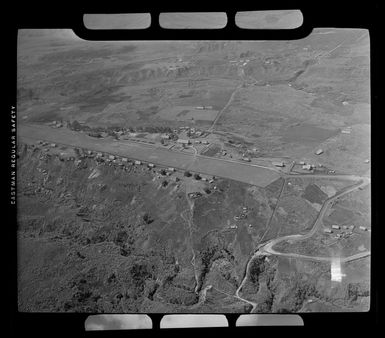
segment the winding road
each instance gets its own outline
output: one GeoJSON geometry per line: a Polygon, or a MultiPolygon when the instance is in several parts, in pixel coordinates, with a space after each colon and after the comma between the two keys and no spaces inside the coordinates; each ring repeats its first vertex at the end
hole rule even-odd
{"type": "Polygon", "coordinates": [[[180,214],[181,216],[185,221],[188,225],[190,234],[190,238],[192,254],[192,258],[191,263],[193,267],[195,279],[196,283],[194,291],[196,293],[198,293],[199,287],[199,281],[198,274],[196,270],[195,261],[195,256],[196,258],[195,252],[193,246],[192,224],[193,211],[194,205],[193,200],[192,202],[188,196],[187,191],[186,189],[186,198],[189,204],[189,210],[186,210],[180,214]],[[188,211],[190,214],[189,218],[187,218],[183,215],[188,211]]]}
{"type": "MultiPolygon", "coordinates": [[[[239,294],[248,278],[248,273],[251,262],[258,256],[266,256],[271,255],[282,256],[290,258],[302,259],[327,262],[330,262],[336,258],[331,256],[330,257],[310,256],[293,253],[284,253],[274,250],[273,247],[280,242],[289,240],[294,241],[298,241],[307,239],[313,236],[319,229],[322,224],[322,220],[326,212],[331,206],[334,201],[338,198],[370,183],[370,178],[351,175],[349,176],[342,176],[343,179],[353,180],[358,182],[352,186],[336,194],[325,201],[317,217],[311,230],[307,233],[303,235],[298,234],[285,236],[273,239],[265,243],[260,244],[255,252],[247,262],[245,275],[240,285],[236,291],[235,297],[248,303],[253,306],[251,313],[255,310],[257,303],[253,302],[241,297],[239,294]]],[[[370,251],[367,251],[359,253],[346,257],[339,257],[341,263],[344,263],[366,257],[370,255],[370,251]]],[[[330,178],[330,176],[320,175],[312,175],[313,178],[330,178]]],[[[307,177],[310,175],[302,175],[307,177]]],[[[296,174],[295,177],[299,177],[296,174]]]]}
{"type": "Polygon", "coordinates": [[[334,201],[338,198],[370,183],[370,179],[366,177],[360,177],[360,181],[356,184],[334,195],[326,200],[322,206],[311,230],[307,234],[301,235],[290,235],[277,238],[271,240],[266,243],[259,246],[258,249],[259,251],[264,252],[271,254],[284,256],[289,257],[302,258],[318,260],[330,260],[332,257],[317,257],[286,253],[281,253],[274,250],[273,247],[278,243],[284,241],[291,240],[295,241],[308,239],[314,235],[319,229],[322,224],[322,220],[326,212],[331,206],[334,201]]]}

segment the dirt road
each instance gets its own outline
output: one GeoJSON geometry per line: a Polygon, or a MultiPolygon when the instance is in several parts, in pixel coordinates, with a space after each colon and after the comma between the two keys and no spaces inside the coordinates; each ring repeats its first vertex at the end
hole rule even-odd
{"type": "Polygon", "coordinates": [[[186,197],[189,202],[190,209],[185,211],[180,214],[183,219],[187,224],[189,229],[191,246],[192,256],[191,263],[193,267],[195,280],[196,284],[194,289],[195,293],[198,293],[199,287],[200,287],[199,282],[198,274],[196,269],[195,260],[195,252],[193,246],[192,222],[193,203],[192,205],[192,203],[187,196],[186,192],[186,197]],[[185,214],[187,212],[189,213],[189,217],[186,217],[185,214]]]}
{"type": "Polygon", "coordinates": [[[311,230],[307,234],[301,235],[291,235],[285,236],[270,240],[270,241],[258,247],[258,250],[271,254],[284,256],[288,257],[299,258],[303,258],[317,260],[330,260],[330,257],[324,257],[321,259],[317,259],[318,257],[307,256],[295,254],[283,253],[278,252],[273,249],[273,246],[280,242],[290,240],[294,241],[303,240],[307,239],[313,236],[319,229],[322,224],[322,220],[326,212],[331,206],[334,201],[338,198],[353,191],[370,183],[370,179],[365,177],[360,177],[360,182],[336,194],[325,201],[317,217],[311,230]]]}
{"type": "Polygon", "coordinates": [[[227,103],[226,104],[218,113],[209,129],[206,131],[211,132],[212,132],[215,126],[215,125],[225,110],[229,107],[233,100],[235,95],[236,95],[240,88],[242,88],[242,82],[241,84],[237,86],[231,95],[227,103]]]}
{"type": "MultiPolygon", "coordinates": [[[[273,247],[278,243],[287,240],[297,241],[309,238],[317,232],[322,224],[322,220],[326,212],[330,207],[335,199],[370,183],[370,178],[351,175],[352,176],[343,176],[343,179],[348,179],[356,181],[358,180],[358,183],[340,192],[326,200],[323,205],[311,230],[307,234],[301,235],[299,234],[280,237],[269,241],[258,246],[256,251],[247,262],[245,275],[240,285],[235,294],[235,297],[248,303],[253,306],[251,313],[255,310],[257,304],[239,296],[239,293],[243,287],[248,277],[249,266],[254,259],[259,256],[263,256],[274,255],[300,259],[331,262],[336,257],[328,257],[310,256],[293,253],[282,253],[274,250],[273,247]]],[[[367,251],[346,257],[340,257],[341,264],[366,257],[370,255],[370,251],[367,251]]],[[[331,177],[322,175],[312,175],[312,177],[320,178],[331,177]]]]}

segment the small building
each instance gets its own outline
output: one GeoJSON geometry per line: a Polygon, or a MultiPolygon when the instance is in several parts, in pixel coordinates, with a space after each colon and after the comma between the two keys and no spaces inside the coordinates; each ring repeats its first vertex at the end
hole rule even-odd
{"type": "Polygon", "coordinates": [[[210,143],[206,140],[204,140],[203,139],[202,144],[206,144],[206,145],[210,143]]]}
{"type": "Polygon", "coordinates": [[[237,225],[231,225],[230,228],[233,229],[237,229],[237,225]]]}
{"type": "Polygon", "coordinates": [[[190,140],[182,139],[178,139],[177,142],[178,143],[185,145],[186,145],[190,144],[190,140]]]}
{"type": "Polygon", "coordinates": [[[346,134],[350,134],[351,132],[351,130],[349,129],[343,129],[342,128],[341,133],[346,134]]]}
{"type": "Polygon", "coordinates": [[[332,233],[332,230],[330,228],[326,228],[322,231],[324,231],[324,233],[332,233]]]}
{"type": "Polygon", "coordinates": [[[363,231],[366,231],[367,229],[367,228],[363,226],[359,226],[359,229],[363,231]]]}
{"type": "Polygon", "coordinates": [[[113,155],[109,155],[109,157],[107,157],[111,160],[114,160],[115,158],[115,156],[113,155]]]}
{"type": "Polygon", "coordinates": [[[134,163],[136,165],[140,165],[143,163],[141,161],[137,160],[135,160],[134,163]]]}
{"type": "Polygon", "coordinates": [[[252,160],[250,158],[246,157],[245,157],[241,159],[244,161],[249,162],[252,160]]]}
{"type": "Polygon", "coordinates": [[[155,166],[153,163],[149,163],[148,166],[150,168],[154,168],[155,166]]]}
{"type": "Polygon", "coordinates": [[[52,147],[56,147],[56,144],[55,143],[51,143],[50,146],[52,147]]]}
{"type": "Polygon", "coordinates": [[[323,153],[323,150],[322,149],[318,149],[315,153],[317,155],[319,155],[323,153]]]}
{"type": "Polygon", "coordinates": [[[122,158],[122,162],[123,162],[127,163],[128,161],[128,159],[124,157],[122,158]]]}
{"type": "Polygon", "coordinates": [[[203,195],[199,192],[191,192],[193,193],[189,193],[188,196],[193,199],[199,197],[200,197],[203,195]]]}
{"type": "Polygon", "coordinates": [[[336,230],[340,229],[340,226],[339,225],[332,225],[332,229],[338,229],[336,230]]]}
{"type": "Polygon", "coordinates": [[[348,226],[345,225],[341,228],[345,229],[348,229],[348,226]]]}
{"type": "Polygon", "coordinates": [[[303,169],[307,170],[311,170],[312,169],[312,165],[310,164],[305,164],[307,165],[303,165],[302,168],[303,169]]]}
{"type": "Polygon", "coordinates": [[[364,162],[368,164],[370,161],[369,159],[366,159],[364,162]]]}
{"type": "Polygon", "coordinates": [[[170,168],[169,166],[168,171],[173,172],[175,172],[175,168],[171,167],[170,168]]]}
{"type": "Polygon", "coordinates": [[[356,227],[354,225],[350,225],[349,228],[350,229],[352,230],[356,227]]]}
{"type": "Polygon", "coordinates": [[[285,166],[284,162],[280,161],[282,162],[273,162],[273,165],[277,167],[284,167],[285,166]]]}
{"type": "Polygon", "coordinates": [[[202,142],[199,140],[195,140],[196,145],[197,144],[200,144],[202,142]]]}
{"type": "Polygon", "coordinates": [[[299,164],[301,165],[305,165],[305,162],[304,161],[300,161],[299,164]]]}
{"type": "Polygon", "coordinates": [[[211,179],[207,182],[212,183],[215,181],[212,179],[211,179]]]}

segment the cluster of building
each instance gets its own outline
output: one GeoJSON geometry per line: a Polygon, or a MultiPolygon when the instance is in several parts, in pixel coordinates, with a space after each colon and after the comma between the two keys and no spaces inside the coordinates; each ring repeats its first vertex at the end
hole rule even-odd
{"type": "MultiPolygon", "coordinates": [[[[157,166],[155,164],[150,162],[146,163],[140,160],[129,159],[126,157],[116,156],[116,155],[79,148],[74,148],[75,156],[69,156],[69,154],[65,152],[61,152],[58,154],[61,161],[75,161],[75,166],[80,167],[85,165],[83,159],[88,158],[93,158],[99,163],[104,163],[110,166],[116,165],[122,167],[123,169],[127,169],[127,166],[137,166],[146,165],[149,171],[157,166]]],[[[158,173],[158,177],[165,176],[171,176],[177,170],[173,167],[169,167],[167,168],[160,168],[157,173],[158,173]]],[[[193,175],[196,180],[201,180],[210,183],[210,184],[215,182],[216,178],[215,176],[202,175],[197,173],[193,175]]],[[[38,141],[37,143],[42,146],[58,147],[55,143],[50,143],[42,141],[38,141]]],[[[49,151],[49,148],[44,148],[41,150],[45,153],[49,151]]],[[[180,181],[177,177],[174,181],[180,181]]],[[[212,189],[217,190],[216,185],[212,189]]],[[[189,176],[192,176],[191,172],[189,176]]]]}
{"type": "MultiPolygon", "coordinates": [[[[258,149],[256,148],[252,148],[247,150],[241,154],[242,156],[240,159],[243,161],[247,162],[251,162],[251,155],[255,155],[258,151],[258,149]]],[[[238,148],[242,147],[242,144],[233,144],[231,145],[238,148]]],[[[227,153],[226,151],[222,151],[222,155],[226,155],[227,153]]],[[[230,156],[231,157],[232,157],[231,153],[230,156]]]]}
{"type": "Polygon", "coordinates": [[[309,171],[314,169],[318,166],[320,168],[321,168],[324,166],[320,163],[317,165],[309,163],[304,162],[306,161],[301,161],[300,160],[299,165],[301,165],[303,170],[309,170],[309,171]]]}
{"type": "Polygon", "coordinates": [[[205,135],[205,133],[204,132],[200,130],[196,130],[196,128],[192,127],[191,128],[187,128],[186,133],[187,131],[187,136],[193,138],[204,137],[205,135]]]}
{"type": "Polygon", "coordinates": [[[248,211],[249,211],[247,206],[244,206],[239,214],[234,217],[234,220],[238,221],[239,220],[246,219],[247,217],[248,211]]]}
{"type": "Polygon", "coordinates": [[[246,66],[249,61],[251,60],[249,59],[241,59],[239,60],[230,60],[229,62],[232,64],[243,66],[246,66]]]}
{"type": "MultiPolygon", "coordinates": [[[[200,138],[205,136],[205,132],[204,132],[193,127],[183,126],[185,127],[180,127],[177,129],[173,130],[174,134],[174,136],[177,135],[176,143],[185,146],[189,145],[193,143],[200,144],[200,143],[204,144],[208,144],[210,143],[206,140],[190,140],[193,139],[200,138]],[[178,137],[180,133],[184,133],[182,137],[178,137]]],[[[164,134],[161,136],[163,140],[168,140],[172,139],[172,135],[166,134],[164,134]]],[[[161,143],[165,144],[164,142],[161,143]]]]}
{"type": "Polygon", "coordinates": [[[40,140],[36,143],[39,145],[44,146],[48,146],[54,148],[58,146],[54,143],[50,143],[40,140]]]}
{"type": "Polygon", "coordinates": [[[167,70],[170,71],[174,71],[180,69],[187,69],[189,65],[189,62],[185,61],[184,61],[180,58],[178,58],[176,62],[178,63],[172,65],[168,65],[167,67],[167,70]]]}
{"type": "Polygon", "coordinates": [[[302,169],[306,170],[310,170],[309,171],[314,169],[316,166],[314,164],[310,164],[306,163],[303,161],[299,162],[300,165],[302,165],[302,169]]]}
{"type": "Polygon", "coordinates": [[[346,134],[350,134],[351,132],[351,127],[347,127],[343,129],[342,128],[341,133],[346,134]]]}
{"type": "MultiPolygon", "coordinates": [[[[355,228],[355,226],[353,225],[342,225],[344,226],[336,225],[331,225],[331,227],[327,227],[323,229],[324,233],[330,234],[335,233],[335,238],[339,239],[348,237],[352,235],[355,228]]],[[[369,231],[371,230],[366,227],[362,226],[359,226],[358,229],[362,231],[369,231]]]]}
{"type": "Polygon", "coordinates": [[[200,179],[203,181],[210,183],[213,183],[216,178],[215,176],[211,176],[213,177],[205,175],[200,175],[200,179]]]}
{"type": "Polygon", "coordinates": [[[59,128],[63,127],[63,123],[58,121],[53,121],[46,124],[54,128],[59,128]]]}
{"type": "Polygon", "coordinates": [[[202,196],[202,193],[198,192],[191,192],[193,193],[188,193],[188,197],[192,199],[194,199],[202,196]]]}

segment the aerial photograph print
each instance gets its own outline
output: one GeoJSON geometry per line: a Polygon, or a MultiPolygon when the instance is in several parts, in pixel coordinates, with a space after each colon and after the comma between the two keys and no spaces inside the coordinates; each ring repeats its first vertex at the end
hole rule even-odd
{"type": "MultiPolygon", "coordinates": [[[[19,29],[17,47],[17,305],[20,312],[137,314],[166,313],[200,314],[245,313],[367,312],[370,308],[371,216],[371,170],[370,39],[368,29],[319,27],[303,38],[292,40],[164,40],[90,41],[80,38],[70,29],[19,29]]],[[[280,17],[271,14],[262,17],[270,26],[282,23],[292,25],[289,11],[280,17]]]]}

